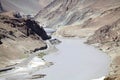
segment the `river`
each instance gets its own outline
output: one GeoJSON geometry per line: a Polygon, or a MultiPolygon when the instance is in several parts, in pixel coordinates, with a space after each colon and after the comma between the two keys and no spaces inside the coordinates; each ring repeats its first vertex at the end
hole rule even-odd
{"type": "Polygon", "coordinates": [[[46,60],[55,63],[52,67],[44,69],[40,71],[37,72],[39,73],[43,73],[48,75],[44,78],[39,80],[91,80],[97,78],[99,78],[108,74],[109,70],[110,58],[104,53],[100,51],[95,48],[84,43],[85,40],[79,39],[59,39],[63,42],[57,46],[56,47],[60,50],[57,53],[49,55],[45,57],[46,60]]]}
{"type": "MultiPolygon", "coordinates": [[[[38,74],[45,74],[47,75],[43,78],[35,79],[33,80],[91,80],[97,78],[99,78],[108,74],[109,70],[110,58],[104,53],[89,45],[85,44],[84,43],[85,40],[83,39],[77,39],[79,38],[71,39],[61,38],[59,39],[63,42],[61,44],[57,45],[56,46],[57,50],[58,48],[58,52],[55,52],[51,54],[45,56],[44,59],[47,61],[52,62],[55,64],[51,66],[43,69],[39,68],[41,66],[39,65],[44,65],[45,63],[37,57],[37,56],[33,58],[27,65],[23,67],[19,67],[13,71],[11,71],[6,74],[2,76],[0,76],[1,77],[0,80],[32,80],[31,77],[31,75],[38,74]]],[[[28,58],[27,62],[29,60],[28,58]]]]}

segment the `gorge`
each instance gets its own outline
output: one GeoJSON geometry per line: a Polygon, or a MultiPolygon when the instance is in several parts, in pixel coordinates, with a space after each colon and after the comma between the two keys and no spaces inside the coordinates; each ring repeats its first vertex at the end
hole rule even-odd
{"type": "MultiPolygon", "coordinates": [[[[109,68],[109,74],[104,77],[107,77],[103,80],[119,80],[120,78],[120,62],[119,64],[120,58],[120,6],[120,0],[33,0],[22,0],[18,1],[14,0],[0,0],[0,31],[0,57],[1,55],[0,62],[0,67],[3,68],[6,66],[13,65],[8,61],[19,59],[23,59],[30,56],[28,53],[32,54],[33,51],[38,51],[45,48],[49,48],[46,45],[50,43],[49,40],[45,41],[46,39],[50,39],[50,36],[47,35],[42,27],[51,28],[55,30],[49,32],[53,32],[53,36],[57,36],[57,38],[62,37],[68,38],[69,40],[67,41],[60,38],[62,41],[62,43],[55,46],[66,46],[61,44],[65,43],[67,47],[67,42],[71,41],[72,45],[68,45],[71,47],[77,41],[79,45],[79,41],[75,40],[74,42],[74,38],[84,38],[86,39],[85,43],[88,44],[92,45],[98,49],[99,49],[104,52],[104,53],[100,54],[103,56],[105,52],[110,57],[111,61],[109,68]],[[24,18],[15,18],[14,13],[14,12],[18,12],[23,15],[31,15],[32,17],[32,22],[34,22],[29,25],[29,24],[26,25],[26,21],[28,22],[28,19],[24,18]],[[36,27],[39,23],[40,27],[36,27]],[[34,24],[35,21],[37,25],[34,24]]],[[[76,48],[80,47],[82,43],[81,42],[79,46],[74,46],[76,48]]],[[[38,75],[36,75],[38,76],[34,75],[34,77],[42,77],[38,75]]],[[[42,57],[47,54],[42,53],[42,57]]],[[[105,58],[106,63],[105,64],[109,64],[109,60],[108,63],[105,58]]],[[[95,55],[99,54],[98,50],[95,55]]],[[[102,61],[101,65],[105,63],[103,62],[102,61]]],[[[64,51],[68,49],[66,47],[64,51]]],[[[46,77],[50,75],[46,75],[45,79],[46,77]]],[[[55,49],[56,50],[54,46],[53,49],[55,49]]],[[[57,55],[62,57],[61,55],[57,55]]],[[[8,77],[7,80],[9,80],[8,77]]],[[[54,39],[53,42],[54,44],[54,39]]],[[[71,55],[72,57],[72,52],[71,55]]],[[[59,64],[59,59],[58,62],[59,64]]],[[[57,62],[56,65],[57,67],[57,62]]]]}

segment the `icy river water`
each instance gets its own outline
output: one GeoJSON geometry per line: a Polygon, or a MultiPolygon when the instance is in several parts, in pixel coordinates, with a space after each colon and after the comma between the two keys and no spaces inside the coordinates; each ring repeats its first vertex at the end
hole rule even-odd
{"type": "MultiPolygon", "coordinates": [[[[29,69],[35,73],[33,74],[46,74],[46,76],[44,78],[34,79],[33,80],[92,80],[98,78],[99,78],[108,74],[109,73],[109,69],[110,59],[106,54],[100,51],[93,47],[86,44],[84,44],[84,40],[80,39],[65,39],[60,38],[60,39],[62,42],[61,44],[57,45],[56,46],[56,47],[58,50],[59,51],[48,55],[44,57],[46,61],[52,62],[55,64],[51,66],[52,67],[42,69],[34,71],[36,64],[32,64],[32,63],[27,66],[23,68],[22,67],[17,70],[17,73],[15,69],[14,73],[13,71],[1,79],[0,80],[31,80],[33,79],[28,78],[30,73],[29,70],[29,69]],[[27,77],[26,75],[27,73],[27,77]],[[34,67],[31,67],[32,66],[34,67]],[[28,79],[25,79],[26,78],[28,79]]],[[[39,59],[35,59],[37,60],[33,60],[34,63],[41,64],[39,59]]]]}

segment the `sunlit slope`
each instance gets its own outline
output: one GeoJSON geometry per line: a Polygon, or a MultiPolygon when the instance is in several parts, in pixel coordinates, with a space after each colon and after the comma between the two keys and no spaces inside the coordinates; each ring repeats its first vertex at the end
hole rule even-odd
{"type": "Polygon", "coordinates": [[[40,25],[44,25],[48,27],[58,27],[62,25],[62,26],[67,25],[76,24],[76,23],[80,24],[84,22],[86,20],[90,18],[94,18],[98,16],[103,12],[110,9],[114,8],[120,5],[120,0],[54,0],[53,2],[48,5],[48,6],[43,9],[36,15],[36,19],[42,24],[40,25]]]}

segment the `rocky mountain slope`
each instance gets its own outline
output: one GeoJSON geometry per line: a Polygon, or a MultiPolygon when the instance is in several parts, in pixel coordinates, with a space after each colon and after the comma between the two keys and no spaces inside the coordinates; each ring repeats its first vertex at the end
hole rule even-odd
{"type": "Polygon", "coordinates": [[[30,15],[34,15],[38,13],[38,11],[45,7],[46,6],[52,1],[54,0],[0,0],[0,11],[2,8],[2,12],[3,10],[6,11],[15,11],[20,12],[24,14],[30,15]]]}
{"type": "Polygon", "coordinates": [[[120,0],[98,0],[100,1],[96,0],[54,0],[53,2],[43,9],[39,11],[39,13],[34,17],[41,23],[39,24],[44,25],[48,27],[57,27],[67,25],[76,24],[80,24],[84,22],[85,20],[89,20],[88,19],[93,17],[93,18],[99,15],[103,12],[110,9],[117,7],[120,5],[120,0]]]}
{"type": "Polygon", "coordinates": [[[61,27],[60,30],[57,31],[57,34],[59,34],[63,36],[70,37],[78,36],[79,37],[88,37],[93,34],[94,34],[94,32],[98,29],[103,26],[108,25],[112,23],[118,21],[116,20],[120,19],[120,7],[118,6],[116,7],[114,9],[114,7],[111,9],[109,9],[105,11],[101,12],[101,14],[95,17],[92,17],[84,21],[83,23],[79,24],[70,25],[70,26],[61,27]],[[68,29],[70,30],[67,30],[68,29]]]}
{"type": "Polygon", "coordinates": [[[12,65],[11,60],[21,59],[28,56],[31,52],[36,52],[34,51],[40,50],[46,48],[47,48],[47,47],[44,41],[42,41],[48,39],[51,37],[47,36],[47,35],[43,28],[38,25],[34,20],[32,20],[21,18],[10,17],[2,14],[0,14],[0,67],[6,67],[4,66],[12,65]]]}

